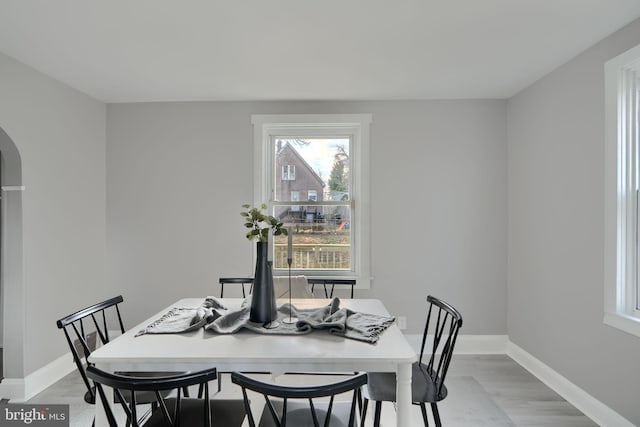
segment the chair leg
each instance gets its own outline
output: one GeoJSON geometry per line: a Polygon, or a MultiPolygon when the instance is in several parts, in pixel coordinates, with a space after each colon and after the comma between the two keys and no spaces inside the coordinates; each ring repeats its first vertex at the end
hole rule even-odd
{"type": "Polygon", "coordinates": [[[382,404],[382,401],[376,401],[374,416],[374,427],[380,427],[380,420],[382,404]]]}
{"type": "Polygon", "coordinates": [[[434,402],[435,403],[431,403],[431,406],[433,414],[436,427],[441,427],[441,423],[439,413],[437,406],[438,405],[434,402]]]}
{"type": "Polygon", "coordinates": [[[367,413],[368,405],[369,400],[365,398],[363,401],[360,413],[361,415],[361,427],[364,427],[365,425],[366,413],[367,413]]]}
{"type": "Polygon", "coordinates": [[[423,402],[421,402],[420,405],[421,410],[425,427],[428,427],[429,423],[428,422],[428,417],[427,413],[426,404],[423,402]]]}

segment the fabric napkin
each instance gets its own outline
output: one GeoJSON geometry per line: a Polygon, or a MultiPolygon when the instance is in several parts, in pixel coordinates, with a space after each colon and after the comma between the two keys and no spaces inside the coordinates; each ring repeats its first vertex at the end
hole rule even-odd
{"type": "MultiPolygon", "coordinates": [[[[291,315],[299,319],[295,326],[300,333],[308,333],[316,329],[327,329],[330,333],[351,339],[358,340],[370,343],[375,343],[379,340],[379,335],[391,325],[395,321],[394,317],[383,316],[379,315],[358,312],[345,308],[340,308],[340,298],[334,297],[329,305],[318,309],[299,309],[291,304],[291,315]]],[[[279,311],[288,317],[289,313],[289,304],[287,303],[280,307],[279,311]]]]}
{"type": "Polygon", "coordinates": [[[219,300],[213,297],[207,297],[200,307],[194,308],[174,307],[155,321],[138,332],[135,337],[146,334],[164,334],[189,332],[200,328],[226,313],[227,309],[219,300]]]}

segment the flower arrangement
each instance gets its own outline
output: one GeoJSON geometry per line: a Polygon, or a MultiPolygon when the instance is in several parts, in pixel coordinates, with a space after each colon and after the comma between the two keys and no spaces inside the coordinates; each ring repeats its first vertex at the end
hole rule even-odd
{"type": "Polygon", "coordinates": [[[267,209],[267,204],[262,204],[259,209],[248,204],[241,205],[245,210],[240,213],[245,219],[245,227],[250,230],[246,233],[246,238],[250,240],[255,240],[259,242],[268,242],[269,229],[273,231],[274,236],[283,235],[288,235],[288,232],[283,223],[278,221],[274,216],[266,215],[263,211],[267,209]]]}

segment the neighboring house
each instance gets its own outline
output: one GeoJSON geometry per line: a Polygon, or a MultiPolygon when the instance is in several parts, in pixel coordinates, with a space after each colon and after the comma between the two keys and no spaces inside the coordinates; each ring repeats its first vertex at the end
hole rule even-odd
{"type": "MultiPolygon", "coordinates": [[[[278,148],[276,156],[276,201],[282,201],[323,202],[324,183],[322,179],[303,158],[291,144],[278,142],[278,148]]],[[[291,221],[310,222],[321,220],[323,216],[323,206],[299,206],[293,205],[279,210],[275,213],[281,219],[287,218],[291,221]]]]}

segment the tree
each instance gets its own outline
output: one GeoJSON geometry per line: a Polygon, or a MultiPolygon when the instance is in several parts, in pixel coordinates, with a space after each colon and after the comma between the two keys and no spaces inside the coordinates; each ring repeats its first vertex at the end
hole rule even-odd
{"type": "Polygon", "coordinates": [[[336,153],[334,156],[334,161],[328,182],[330,191],[348,192],[348,169],[345,171],[345,165],[348,161],[349,157],[343,146],[338,146],[336,153]]]}

